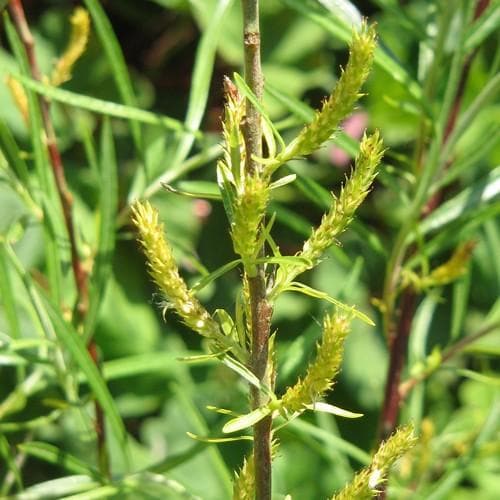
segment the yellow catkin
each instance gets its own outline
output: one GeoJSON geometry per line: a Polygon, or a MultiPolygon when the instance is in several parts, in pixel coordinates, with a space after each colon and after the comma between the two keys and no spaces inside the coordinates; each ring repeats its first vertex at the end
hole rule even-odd
{"type": "Polygon", "coordinates": [[[376,41],[376,34],[373,26],[368,27],[364,22],[361,31],[353,33],[353,37],[350,46],[349,60],[331,95],[324,103],[321,110],[316,114],[312,122],[305,126],[299,134],[276,159],[273,164],[281,164],[297,156],[307,155],[318,149],[336,130],[343,119],[352,112],[356,101],[361,97],[360,91],[363,84],[366,80],[371,69],[376,41]]]}
{"type": "Polygon", "coordinates": [[[29,122],[28,101],[27,96],[25,90],[21,84],[14,78],[10,74],[6,78],[6,84],[10,92],[16,106],[20,112],[22,116],[25,123],[28,124],[29,122]]]}
{"type": "Polygon", "coordinates": [[[74,65],[84,52],[88,41],[90,30],[90,18],[88,12],[81,7],[77,7],[70,19],[71,27],[71,33],[68,45],[64,53],[57,62],[51,77],[51,83],[56,86],[60,85],[65,82],[71,79],[71,72],[74,65]]]}
{"type": "Polygon", "coordinates": [[[194,296],[180,275],[170,246],[165,239],[163,224],[159,223],[157,210],[152,207],[149,202],[142,203],[136,202],[132,207],[132,219],[139,231],[139,238],[147,259],[149,273],[166,298],[166,308],[172,308],[191,329],[204,336],[214,338],[220,337],[220,333],[218,325],[194,296]]]}
{"type": "Polygon", "coordinates": [[[305,406],[314,403],[320,398],[332,387],[334,378],[339,371],[342,358],[344,340],[348,333],[350,322],[348,318],[343,315],[337,314],[331,317],[326,315],[323,325],[323,333],[321,342],[318,346],[315,360],[309,365],[305,377],[297,382],[294,386],[288,388],[282,399],[282,407],[289,412],[294,412],[303,410],[305,406]]]}
{"type": "Polygon", "coordinates": [[[380,485],[386,480],[388,471],[394,462],[415,445],[416,439],[413,434],[413,430],[412,426],[405,426],[398,429],[395,433],[382,443],[374,456],[371,464],[356,474],[351,482],[344,487],[340,492],[332,497],[332,500],[368,500],[377,497],[380,485]]]}
{"type": "Polygon", "coordinates": [[[475,242],[469,241],[459,246],[454,252],[450,259],[430,272],[427,276],[421,276],[411,270],[403,270],[402,285],[402,289],[411,286],[418,291],[422,291],[434,287],[446,285],[456,280],[465,274],[473,251],[475,247],[475,242]]]}

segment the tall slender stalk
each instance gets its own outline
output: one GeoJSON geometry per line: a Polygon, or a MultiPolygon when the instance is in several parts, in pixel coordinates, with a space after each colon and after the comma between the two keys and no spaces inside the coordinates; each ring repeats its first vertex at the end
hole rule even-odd
{"type": "MultiPolygon", "coordinates": [[[[77,298],[73,318],[73,322],[78,330],[82,325],[89,308],[89,298],[88,275],[79,253],[73,217],[73,197],[67,185],[62,159],[57,143],[54,127],[51,119],[49,101],[40,95],[39,102],[42,116],[42,120],[47,148],[57,190],[60,199],[64,221],[70,244],[71,263],[77,294],[77,298]]],[[[35,51],[34,39],[27,22],[23,5],[21,0],[10,0],[9,11],[17,31],[26,51],[32,77],[37,80],[42,81],[42,76],[38,64],[35,51]]],[[[97,454],[101,472],[106,476],[110,476],[108,455],[107,455],[104,419],[104,413],[97,399],[95,403],[95,422],[94,426],[97,440],[97,454]]],[[[89,354],[96,365],[99,363],[97,346],[94,340],[90,340],[88,347],[89,354]]]]}
{"type": "MultiPolygon", "coordinates": [[[[272,315],[272,307],[267,299],[265,270],[263,265],[258,265],[256,275],[248,277],[250,300],[252,340],[250,362],[254,374],[265,385],[270,386],[271,382],[268,370],[270,324],[272,315]]],[[[260,50],[259,0],[242,0],[243,19],[244,55],[244,72],[246,82],[259,101],[262,99],[263,87],[263,76],[261,67],[260,50]]],[[[254,445],[253,454],[255,470],[255,495],[257,500],[266,500],[271,498],[271,433],[272,419],[271,415],[254,425],[254,445]]],[[[246,149],[246,161],[245,168],[248,173],[255,173],[261,167],[253,158],[262,156],[262,130],[260,113],[248,98],[246,104],[246,114],[243,132],[246,149]]],[[[253,410],[267,404],[267,396],[258,389],[251,386],[251,402],[253,410]]]]}
{"type": "MultiPolygon", "coordinates": [[[[449,88],[451,98],[448,107],[444,101],[441,111],[441,126],[427,154],[427,168],[422,171],[421,164],[424,159],[423,144],[428,141],[428,130],[422,125],[416,147],[415,162],[415,172],[420,174],[412,208],[410,215],[398,234],[387,269],[384,291],[384,327],[389,344],[390,358],[383,405],[379,421],[378,440],[380,441],[388,437],[394,430],[398,422],[400,409],[404,396],[401,390],[401,375],[405,364],[412,323],[415,314],[418,297],[413,289],[407,288],[402,292],[397,311],[397,290],[405,257],[415,251],[407,246],[407,238],[419,220],[429,216],[441,203],[442,194],[439,190],[429,197],[429,191],[440,164],[438,160],[442,149],[446,144],[455,127],[471,65],[477,49],[465,57],[458,48],[457,58],[453,61],[462,64],[457,70],[456,86],[449,88]]],[[[489,5],[490,0],[477,0],[472,20],[478,19],[489,5]]],[[[437,39],[436,56],[433,67],[440,63],[444,34],[440,34],[437,39]]],[[[429,85],[429,80],[434,80],[435,70],[431,69],[425,86],[428,98],[432,97],[432,85],[429,85]]],[[[378,497],[381,500],[387,495],[384,487],[378,497]]],[[[453,160],[449,159],[442,168],[447,169],[453,160]]],[[[449,20],[444,20],[444,25],[449,27],[449,20]]],[[[442,17],[449,17],[445,11],[442,17]]]]}

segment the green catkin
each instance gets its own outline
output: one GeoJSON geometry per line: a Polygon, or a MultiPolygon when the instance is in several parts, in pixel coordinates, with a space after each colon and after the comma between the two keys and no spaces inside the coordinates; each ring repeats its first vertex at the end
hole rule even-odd
{"type": "Polygon", "coordinates": [[[306,405],[314,403],[326,393],[333,385],[333,380],[339,370],[342,357],[344,341],[349,331],[350,322],[348,317],[340,314],[336,314],[332,316],[326,316],[323,323],[323,333],[321,342],[317,348],[317,354],[315,360],[309,365],[305,377],[297,382],[293,387],[289,387],[282,398],[282,406],[286,411],[293,412],[302,411],[306,405]]]}
{"type": "Polygon", "coordinates": [[[337,237],[344,231],[351,221],[356,210],[364,200],[369,192],[377,171],[383,152],[383,144],[377,131],[369,137],[364,136],[360,145],[360,150],[355,162],[355,167],[350,177],[342,189],[338,198],[334,196],[330,209],[324,216],[319,226],[313,232],[309,239],[304,243],[302,251],[299,256],[307,259],[312,263],[311,267],[315,265],[328,247],[332,245],[337,237]]]}
{"type": "Polygon", "coordinates": [[[165,239],[163,224],[159,223],[157,210],[152,207],[149,202],[142,203],[136,202],[132,207],[132,219],[139,231],[139,239],[147,259],[148,270],[151,276],[164,295],[167,301],[166,309],[170,308],[174,309],[188,327],[203,336],[214,338],[220,337],[220,330],[218,325],[206,310],[193,295],[180,275],[170,246],[165,239]]]}
{"type": "Polygon", "coordinates": [[[331,500],[368,500],[374,498],[378,495],[379,487],[386,479],[387,474],[392,464],[415,445],[416,439],[413,434],[413,430],[412,426],[405,426],[398,429],[395,433],[382,443],[374,456],[371,464],[355,475],[352,481],[348,484],[337,494],[333,496],[331,500]]]}
{"type": "Polygon", "coordinates": [[[253,456],[249,455],[244,461],[242,466],[238,473],[236,473],[233,485],[233,500],[254,500],[255,492],[255,485],[254,480],[255,476],[253,456]]]}
{"type": "Polygon", "coordinates": [[[282,164],[295,157],[307,155],[318,149],[337,129],[342,120],[351,113],[357,100],[363,95],[359,92],[371,69],[376,41],[376,35],[374,27],[363,24],[361,30],[353,33],[353,37],[350,46],[349,60],[331,95],[324,103],[321,110],[317,112],[312,122],[304,127],[298,135],[275,160],[272,165],[282,164]]]}
{"type": "Polygon", "coordinates": [[[260,238],[260,230],[265,214],[266,209],[269,199],[269,187],[266,181],[258,174],[253,174],[246,177],[243,191],[237,195],[233,208],[233,221],[231,227],[231,235],[235,252],[241,256],[245,270],[250,277],[254,276],[256,271],[256,266],[254,262],[261,247],[260,238]]]}

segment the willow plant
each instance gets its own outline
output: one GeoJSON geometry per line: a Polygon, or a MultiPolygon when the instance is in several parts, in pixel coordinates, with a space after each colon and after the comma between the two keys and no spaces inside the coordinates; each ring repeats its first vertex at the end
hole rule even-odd
{"type": "MultiPolygon", "coordinates": [[[[234,481],[234,499],[250,498],[267,499],[271,497],[271,460],[278,446],[278,429],[307,410],[322,411],[350,418],[361,416],[321,401],[332,387],[341,364],[344,342],[354,319],[372,322],[353,306],[344,304],[296,280],[300,274],[317,266],[325,252],[349,225],[357,209],[369,193],[384,151],[383,144],[378,132],[363,137],[352,171],[338,194],[333,194],[329,210],[295,256],[283,256],[272,236],[273,216],[267,210],[275,189],[294,181],[294,176],[279,177],[280,168],[289,161],[312,153],[322,146],[339,128],[341,121],[350,114],[361,95],[361,88],[371,69],[376,40],[375,28],[364,23],[358,31],[353,32],[349,60],[331,94],[310,123],[306,124],[291,142],[285,143],[265,113],[261,103],[263,83],[260,64],[257,2],[244,2],[245,81],[235,74],[235,81],[225,80],[226,105],[223,126],[224,154],[217,166],[217,179],[235,252],[240,258],[225,268],[241,265],[242,282],[233,317],[222,309],[211,315],[195,296],[199,287],[190,289],[181,276],[156,209],[147,202],[136,202],[132,209],[132,216],[139,233],[139,239],[146,255],[150,274],[164,296],[164,311],[171,310],[192,330],[206,339],[210,354],[235,371],[250,384],[251,406],[248,413],[234,416],[222,428],[224,434],[233,434],[253,426],[254,453],[246,458],[234,481]],[[303,377],[279,395],[275,390],[276,366],[275,346],[280,334],[270,334],[274,304],[281,294],[290,291],[325,298],[334,304],[334,310],[324,316],[321,340],[317,346],[315,359],[310,362],[303,377]]],[[[380,446],[370,466],[361,472],[335,498],[370,498],[376,495],[392,462],[412,445],[415,440],[409,427],[399,430],[380,446]]]]}

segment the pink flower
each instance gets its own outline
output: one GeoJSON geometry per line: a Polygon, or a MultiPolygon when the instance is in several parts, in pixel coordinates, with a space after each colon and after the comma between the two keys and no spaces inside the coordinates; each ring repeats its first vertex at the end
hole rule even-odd
{"type": "MultiPolygon", "coordinates": [[[[360,139],[367,125],[368,119],[368,114],[362,111],[358,111],[353,114],[344,121],[342,128],[347,135],[355,139],[360,139]]],[[[333,146],[330,151],[329,154],[332,164],[338,167],[344,168],[348,166],[351,159],[351,156],[343,149],[337,146],[333,146]]]]}

